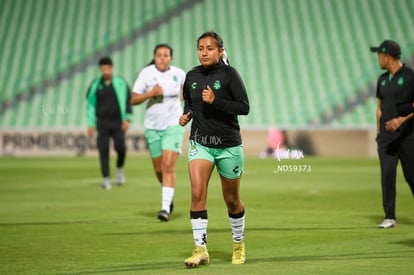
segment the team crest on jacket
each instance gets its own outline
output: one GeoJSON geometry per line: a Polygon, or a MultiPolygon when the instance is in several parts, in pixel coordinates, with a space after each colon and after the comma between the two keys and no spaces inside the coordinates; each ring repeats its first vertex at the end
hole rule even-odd
{"type": "Polygon", "coordinates": [[[216,80],[213,85],[213,87],[216,91],[217,90],[221,88],[221,84],[219,80],[216,80]]]}
{"type": "Polygon", "coordinates": [[[193,82],[191,85],[191,87],[194,91],[195,90],[197,86],[197,82],[193,82]]]}

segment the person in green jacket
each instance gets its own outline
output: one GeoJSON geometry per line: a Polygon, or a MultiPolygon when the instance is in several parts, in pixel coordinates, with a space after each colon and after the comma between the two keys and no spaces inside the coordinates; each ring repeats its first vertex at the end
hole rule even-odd
{"type": "Polygon", "coordinates": [[[102,188],[107,189],[112,189],[109,170],[109,143],[111,137],[113,139],[115,150],[118,156],[117,161],[116,178],[116,182],[119,186],[125,183],[125,178],[122,170],[125,160],[126,155],[125,132],[129,129],[132,112],[131,103],[131,91],[126,81],[122,78],[113,74],[113,63],[110,57],[102,57],[99,61],[101,76],[92,81],[87,92],[87,111],[88,133],[90,137],[94,136],[96,131],[98,132],[97,139],[97,145],[99,152],[101,170],[103,178],[102,188]]]}

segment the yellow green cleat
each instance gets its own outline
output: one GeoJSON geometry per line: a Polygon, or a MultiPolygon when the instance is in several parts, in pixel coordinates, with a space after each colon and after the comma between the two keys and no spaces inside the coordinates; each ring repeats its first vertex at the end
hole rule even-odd
{"type": "Polygon", "coordinates": [[[184,262],[185,265],[192,268],[197,267],[200,265],[208,264],[209,262],[209,255],[206,247],[202,246],[196,246],[196,247],[193,252],[191,257],[187,258],[184,262]]]}
{"type": "Polygon", "coordinates": [[[233,242],[233,249],[232,264],[244,264],[246,260],[245,251],[245,245],[244,241],[243,241],[239,243],[233,242]]]}

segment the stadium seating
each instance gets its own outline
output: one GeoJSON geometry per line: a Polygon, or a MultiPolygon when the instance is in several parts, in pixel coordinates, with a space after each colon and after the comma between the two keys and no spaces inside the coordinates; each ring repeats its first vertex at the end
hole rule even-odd
{"type": "MultiPolygon", "coordinates": [[[[77,0],[47,1],[2,0],[0,12],[1,35],[8,38],[0,42],[5,64],[0,69],[0,74],[6,79],[0,97],[0,127],[6,129],[28,129],[32,128],[53,129],[75,129],[85,127],[85,92],[92,79],[100,75],[96,65],[97,57],[91,62],[84,61],[108,53],[114,58],[116,72],[122,75],[132,86],[137,74],[152,57],[152,49],[156,44],[166,42],[174,47],[174,64],[186,70],[197,65],[195,42],[198,35],[207,30],[215,30],[223,36],[231,64],[237,68],[246,83],[251,103],[251,115],[239,118],[245,127],[260,128],[275,126],[282,128],[323,127],[375,127],[375,92],[370,89],[370,100],[353,102],[351,98],[360,98],[358,93],[367,89],[381,72],[377,64],[376,56],[369,52],[369,46],[375,45],[387,38],[396,39],[402,46],[404,60],[411,59],[414,52],[414,36],[407,35],[414,24],[414,18],[410,13],[414,8],[414,1],[360,0],[318,0],[314,1],[300,0],[244,0],[175,1],[125,0],[118,1],[104,0],[77,0]],[[191,8],[174,12],[170,11],[185,2],[192,3],[191,8]],[[143,36],[132,39],[137,30],[143,31],[143,36]],[[155,29],[150,28],[151,24],[157,24],[155,29]],[[348,106],[350,101],[354,106],[348,106]]],[[[143,127],[143,107],[135,107],[133,128],[143,127]]]]}

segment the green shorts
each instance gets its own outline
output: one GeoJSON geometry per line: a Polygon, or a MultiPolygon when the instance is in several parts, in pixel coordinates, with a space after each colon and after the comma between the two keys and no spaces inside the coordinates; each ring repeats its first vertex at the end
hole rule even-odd
{"type": "Polygon", "coordinates": [[[181,154],[181,150],[185,128],[179,125],[171,126],[164,130],[145,129],[145,136],[150,155],[153,158],[161,157],[163,149],[164,150],[172,151],[181,154]]]}
{"type": "Polygon", "coordinates": [[[189,144],[188,153],[188,160],[191,161],[197,159],[202,159],[210,161],[216,165],[218,173],[222,176],[229,179],[235,179],[240,177],[242,173],[244,166],[244,154],[243,150],[242,145],[237,146],[233,147],[223,148],[212,148],[204,146],[191,140],[190,140],[189,144]]]}

